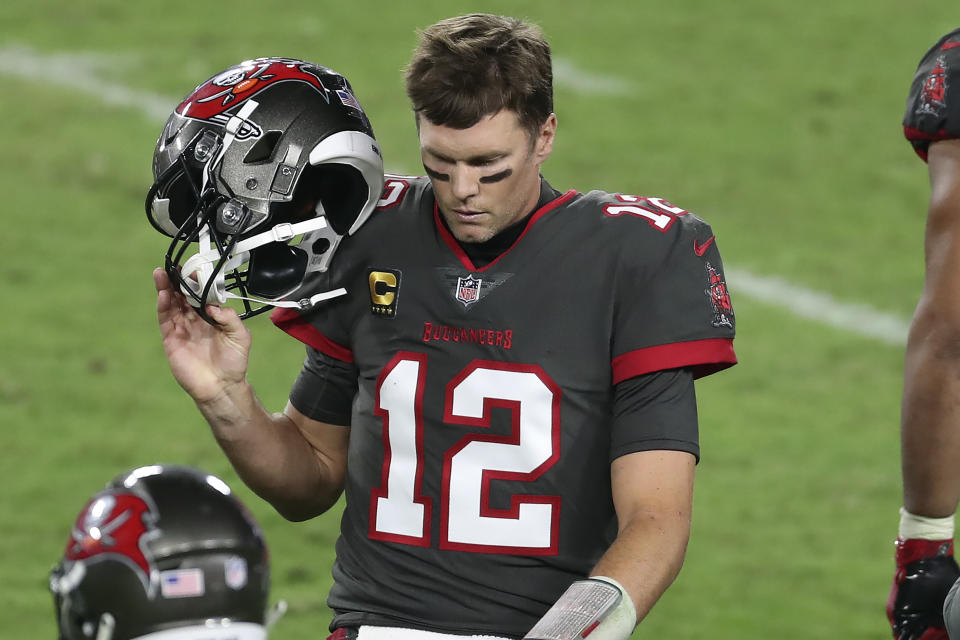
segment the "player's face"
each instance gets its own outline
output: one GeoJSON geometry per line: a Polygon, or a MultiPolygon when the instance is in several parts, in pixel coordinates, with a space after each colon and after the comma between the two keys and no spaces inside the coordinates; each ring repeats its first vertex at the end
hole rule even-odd
{"type": "Polygon", "coordinates": [[[505,110],[484,118],[467,129],[456,129],[431,123],[422,117],[419,123],[419,133],[422,161],[435,192],[440,212],[457,240],[469,243],[484,242],[529,213],[537,203],[540,191],[539,167],[551,154],[557,120],[552,113],[542,126],[535,140],[531,141],[529,133],[521,127],[515,112],[505,110]]]}

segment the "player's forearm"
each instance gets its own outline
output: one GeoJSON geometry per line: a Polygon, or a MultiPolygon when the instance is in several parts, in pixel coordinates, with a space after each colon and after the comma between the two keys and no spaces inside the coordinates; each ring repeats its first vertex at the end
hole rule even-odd
{"type": "Polygon", "coordinates": [[[678,511],[673,513],[640,513],[621,528],[615,541],[590,574],[612,577],[623,585],[633,600],[638,622],[642,620],[677,576],[682,566],[690,533],[690,513],[678,511]]]}
{"type": "Polygon", "coordinates": [[[904,506],[910,513],[931,517],[944,517],[954,514],[960,497],[960,467],[956,464],[960,456],[960,317],[954,321],[923,300],[912,323],[906,354],[901,433],[904,506]]]}
{"type": "Polygon", "coordinates": [[[218,443],[245,484],[259,496],[270,503],[281,515],[290,520],[305,520],[320,514],[335,504],[340,495],[342,486],[326,474],[313,449],[291,420],[283,414],[271,414],[261,405],[252,388],[245,382],[227,389],[215,399],[197,405],[209,424],[218,443]]]}

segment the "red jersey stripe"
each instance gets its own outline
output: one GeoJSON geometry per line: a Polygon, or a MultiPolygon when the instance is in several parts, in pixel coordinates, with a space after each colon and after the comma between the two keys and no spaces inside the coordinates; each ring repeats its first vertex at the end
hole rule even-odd
{"type": "Polygon", "coordinates": [[[292,309],[278,308],[269,314],[271,321],[279,328],[293,337],[331,357],[349,363],[354,363],[352,350],[329,339],[292,309]]]}
{"type": "Polygon", "coordinates": [[[733,348],[733,340],[724,338],[707,339],[658,345],[628,352],[614,358],[612,364],[613,380],[615,384],[631,377],[662,370],[684,367],[692,367],[695,379],[728,368],[738,362],[733,348]]]}

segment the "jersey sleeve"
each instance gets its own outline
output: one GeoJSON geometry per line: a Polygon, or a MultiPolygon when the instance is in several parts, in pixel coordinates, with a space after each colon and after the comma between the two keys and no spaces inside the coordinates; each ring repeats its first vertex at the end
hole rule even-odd
{"type": "Polygon", "coordinates": [[[666,232],[660,232],[648,226],[633,247],[627,239],[618,271],[613,321],[612,352],[613,383],[617,383],[630,377],[667,369],[689,367],[695,379],[736,364],[733,340],[735,333],[735,316],[714,234],[708,224],[693,214],[685,213],[676,217],[666,232]]]}
{"type": "Polygon", "coordinates": [[[339,359],[331,357],[316,349],[307,346],[307,355],[300,373],[291,390],[290,402],[300,412],[311,419],[337,425],[351,425],[352,404],[358,388],[358,381],[356,367],[339,359]]]}
{"type": "Polygon", "coordinates": [[[911,84],[903,120],[904,134],[920,157],[926,161],[929,144],[933,142],[946,139],[960,138],[960,29],[956,29],[939,40],[921,59],[911,84]]]}
{"type": "Polygon", "coordinates": [[[331,323],[325,322],[323,317],[316,313],[303,314],[291,309],[278,308],[270,314],[270,319],[278,328],[307,345],[331,357],[347,363],[353,363],[353,353],[347,345],[348,341],[345,336],[341,337],[331,323]]]}
{"type": "Polygon", "coordinates": [[[623,455],[640,451],[657,450],[676,450],[689,452],[699,461],[700,456],[696,399],[692,371],[688,368],[678,368],[631,377],[615,385],[614,403],[610,455],[611,460],[623,455]]]}
{"type": "Polygon", "coordinates": [[[339,287],[345,287],[347,291],[346,295],[330,299],[306,310],[299,310],[287,308],[276,308],[269,317],[275,326],[310,347],[338,360],[348,363],[353,363],[353,354],[351,349],[350,316],[355,305],[352,299],[363,293],[362,286],[355,281],[354,269],[348,272],[334,268],[328,272],[319,274],[303,286],[304,298],[315,292],[333,290],[339,287]]]}

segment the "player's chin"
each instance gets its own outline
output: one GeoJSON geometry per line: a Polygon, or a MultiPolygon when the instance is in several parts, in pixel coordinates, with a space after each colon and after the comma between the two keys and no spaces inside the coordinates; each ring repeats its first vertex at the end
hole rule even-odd
{"type": "Polygon", "coordinates": [[[472,243],[483,242],[489,239],[494,235],[494,231],[486,225],[482,224],[480,220],[472,221],[467,221],[447,218],[446,222],[452,234],[457,241],[463,243],[472,243]]]}
{"type": "Polygon", "coordinates": [[[477,225],[459,225],[452,229],[454,237],[461,243],[472,244],[486,242],[492,238],[495,232],[489,228],[477,225]]]}

